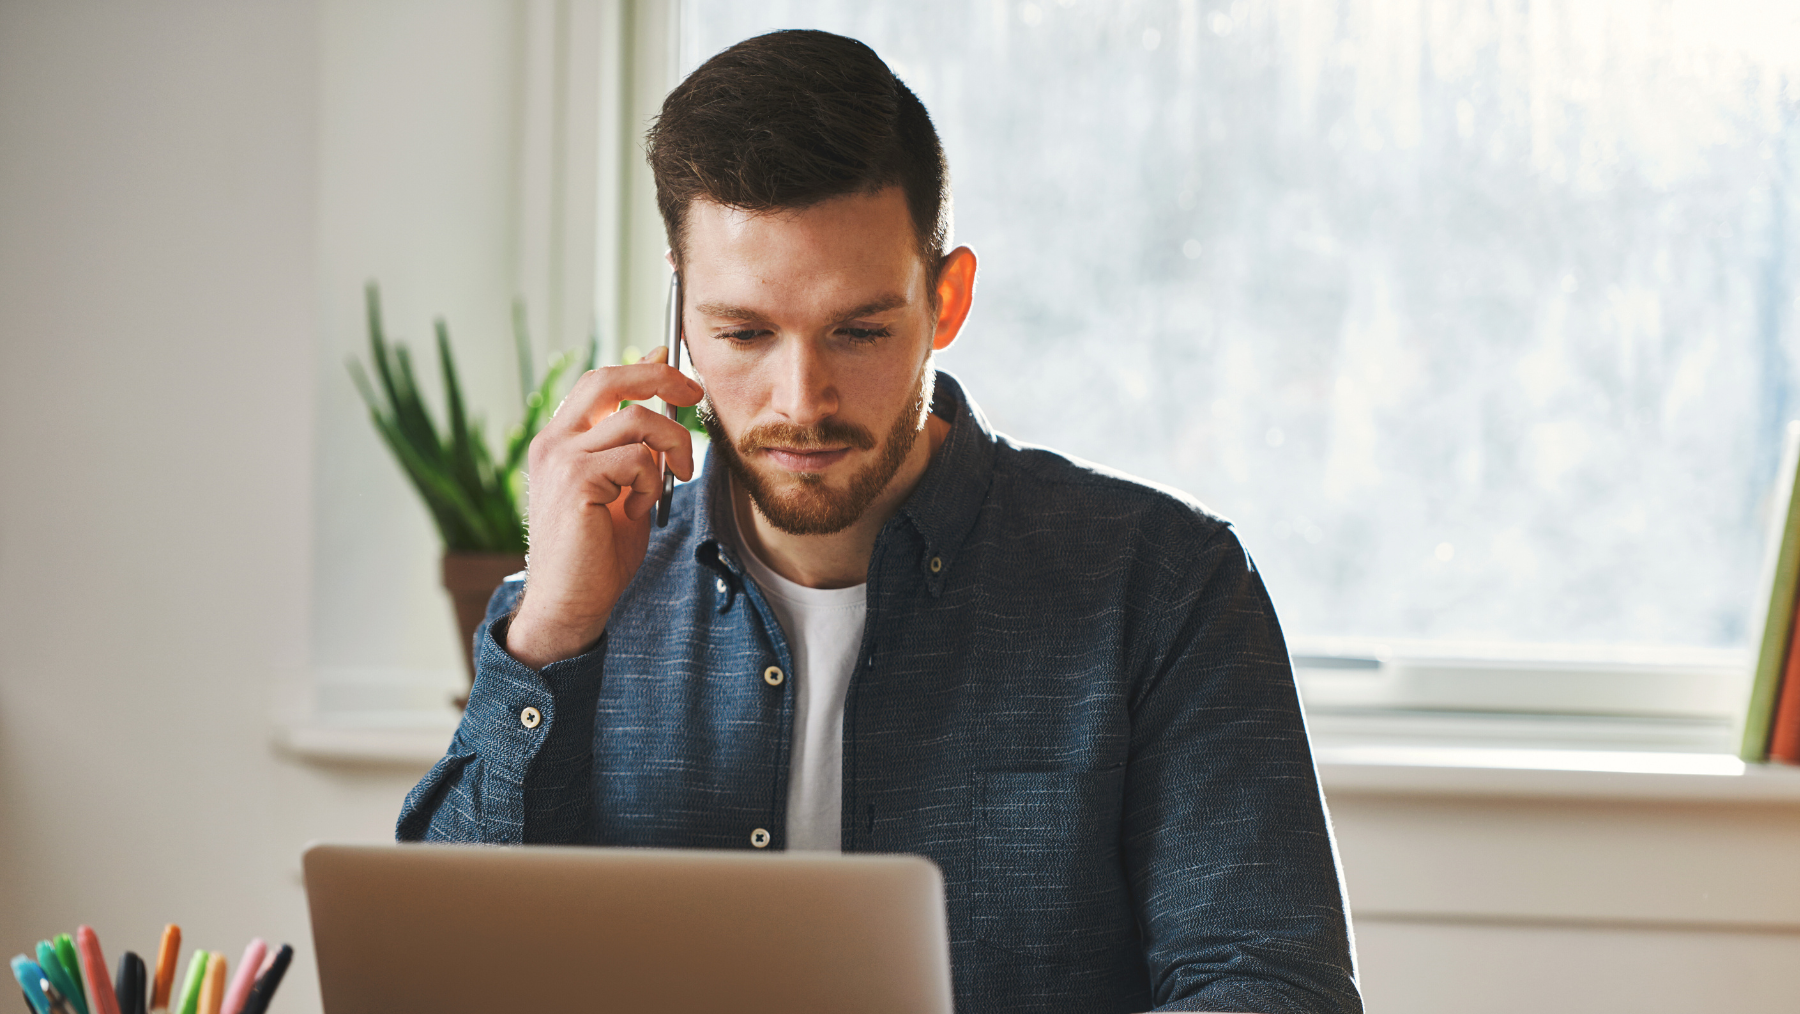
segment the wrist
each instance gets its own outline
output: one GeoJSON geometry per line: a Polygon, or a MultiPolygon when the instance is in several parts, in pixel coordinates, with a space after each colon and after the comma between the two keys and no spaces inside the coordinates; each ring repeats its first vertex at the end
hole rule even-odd
{"type": "Polygon", "coordinates": [[[599,640],[605,629],[605,616],[583,618],[540,608],[533,602],[529,589],[504,629],[503,648],[518,661],[535,670],[584,653],[599,640]]]}

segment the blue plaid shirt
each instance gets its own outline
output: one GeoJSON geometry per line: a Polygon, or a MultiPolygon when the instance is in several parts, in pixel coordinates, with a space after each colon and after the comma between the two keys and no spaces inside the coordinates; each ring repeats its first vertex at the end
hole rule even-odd
{"type": "MultiPolygon", "coordinates": [[[[996,435],[953,378],[939,373],[935,412],[953,425],[912,496],[879,533],[868,568],[866,625],[843,716],[843,850],[924,854],[945,876],[957,1010],[973,1012],[1194,1010],[1360,1012],[1335,852],[1281,633],[1262,582],[1228,524],[1183,496],[996,435]]],[[[795,707],[794,681],[765,681],[768,666],[792,672],[791,649],[767,602],[721,535],[732,531],[727,473],[711,454],[699,481],[678,488],[668,528],[653,531],[646,561],[612,612],[607,633],[588,653],[532,671],[499,647],[522,584],[503,584],[477,637],[477,674],[465,716],[445,756],[408,796],[396,830],[400,840],[752,849],[755,835],[782,849],[795,707]],[[520,721],[526,706],[542,714],[534,729],[520,721]]]]}

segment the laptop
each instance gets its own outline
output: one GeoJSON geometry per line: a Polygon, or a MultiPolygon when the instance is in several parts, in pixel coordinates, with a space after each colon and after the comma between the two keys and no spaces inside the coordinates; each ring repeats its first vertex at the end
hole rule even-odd
{"type": "Polygon", "coordinates": [[[452,1014],[518,1011],[745,1014],[952,1014],[952,1000],[943,879],[934,863],[917,856],[552,847],[315,844],[305,851],[303,865],[325,1014],[419,1011],[452,1014]]]}

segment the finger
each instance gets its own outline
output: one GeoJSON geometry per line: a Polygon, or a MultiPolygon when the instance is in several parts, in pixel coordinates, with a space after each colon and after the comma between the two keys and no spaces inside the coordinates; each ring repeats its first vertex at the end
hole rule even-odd
{"type": "Polygon", "coordinates": [[[607,417],[591,428],[572,436],[571,447],[576,450],[592,453],[635,444],[645,445],[652,450],[667,455],[670,469],[684,481],[692,478],[694,467],[693,439],[686,427],[641,405],[632,405],[607,417]]]}
{"type": "Polygon", "coordinates": [[[614,411],[621,401],[642,401],[657,397],[676,405],[696,404],[705,391],[696,381],[659,362],[641,362],[637,364],[605,367],[588,372],[581,377],[560,406],[557,418],[569,426],[591,425],[596,419],[614,411]]]}
{"type": "Polygon", "coordinates": [[[646,454],[644,465],[635,472],[629,485],[620,486],[623,496],[623,509],[631,521],[641,520],[660,498],[662,489],[661,466],[655,456],[646,454]]]}
{"type": "Polygon", "coordinates": [[[580,456],[570,463],[564,481],[569,487],[581,490],[584,501],[597,505],[612,505],[629,495],[634,498],[645,495],[654,499],[661,489],[661,465],[658,457],[642,444],[631,444],[595,454],[580,456]]]}
{"type": "Polygon", "coordinates": [[[587,427],[615,411],[621,401],[642,401],[657,397],[677,406],[697,405],[705,391],[700,385],[671,367],[658,362],[644,362],[636,364],[606,367],[590,371],[579,379],[553,418],[556,425],[571,430],[587,427]]]}
{"type": "Polygon", "coordinates": [[[667,362],[668,356],[668,348],[666,345],[654,348],[640,358],[639,363],[657,362],[658,363],[667,362]]]}
{"type": "Polygon", "coordinates": [[[627,517],[634,521],[642,519],[652,510],[654,510],[660,498],[661,491],[660,484],[654,492],[647,492],[639,491],[634,487],[625,499],[624,508],[627,517]]]}

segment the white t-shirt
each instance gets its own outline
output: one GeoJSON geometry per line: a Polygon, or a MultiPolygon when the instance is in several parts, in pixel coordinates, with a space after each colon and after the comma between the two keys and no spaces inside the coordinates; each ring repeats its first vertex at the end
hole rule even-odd
{"type": "Polygon", "coordinates": [[[786,636],[790,648],[795,698],[795,733],[792,741],[786,828],[788,851],[841,851],[841,836],[843,716],[848,684],[855,667],[866,616],[866,584],[837,589],[807,588],[778,575],[757,557],[739,531],[738,541],[744,565],[772,608],[786,636]]]}

